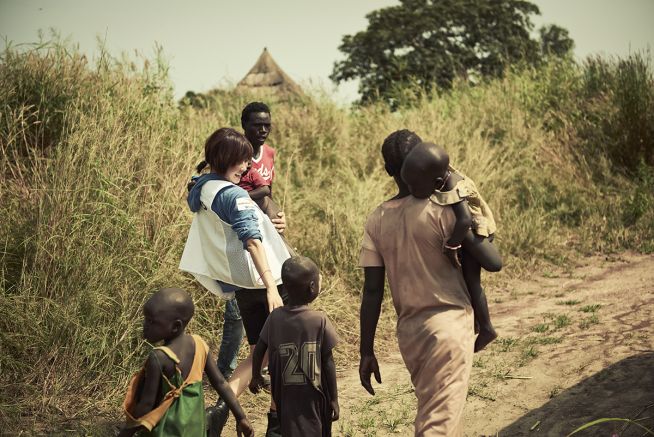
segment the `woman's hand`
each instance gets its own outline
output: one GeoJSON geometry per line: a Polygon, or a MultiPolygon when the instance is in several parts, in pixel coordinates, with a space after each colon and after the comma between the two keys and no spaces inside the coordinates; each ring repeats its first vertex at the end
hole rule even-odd
{"type": "Polygon", "coordinates": [[[276,308],[283,306],[283,302],[281,297],[276,286],[267,288],[267,295],[268,309],[270,313],[276,308]]]}

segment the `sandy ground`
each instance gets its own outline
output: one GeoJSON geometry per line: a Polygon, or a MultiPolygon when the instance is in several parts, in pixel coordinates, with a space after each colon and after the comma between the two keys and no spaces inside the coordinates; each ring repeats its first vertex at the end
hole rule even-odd
{"type": "MultiPolygon", "coordinates": [[[[500,337],[475,357],[465,410],[465,436],[565,436],[581,425],[599,418],[628,418],[636,421],[638,425],[616,420],[595,426],[575,435],[617,437],[644,436],[648,432],[640,426],[654,430],[654,256],[625,253],[619,255],[587,257],[573,265],[532,272],[531,278],[488,287],[487,293],[493,321],[500,337]]],[[[395,348],[378,352],[383,383],[374,385],[377,395],[371,396],[360,386],[357,368],[337,369],[341,414],[340,420],[334,424],[333,435],[346,437],[363,436],[412,436],[416,402],[411,383],[395,344],[395,348]]],[[[116,418],[106,418],[79,429],[63,430],[59,433],[31,431],[20,435],[115,435],[116,418]]],[[[265,434],[268,397],[247,395],[248,413],[258,435],[265,434]]],[[[235,436],[234,423],[231,417],[222,436],[235,436]]]]}
{"type": "MultiPolygon", "coordinates": [[[[475,357],[465,411],[465,436],[565,436],[579,426],[595,419],[606,417],[637,419],[638,423],[654,430],[654,330],[652,326],[654,307],[654,255],[626,254],[588,257],[571,266],[533,272],[531,278],[489,288],[487,292],[491,313],[499,338],[475,357]]],[[[373,383],[377,395],[371,396],[360,386],[357,368],[337,369],[342,419],[334,424],[333,435],[346,437],[363,436],[412,436],[416,403],[410,379],[395,345],[395,350],[378,351],[383,384],[373,383]]],[[[575,435],[615,437],[644,436],[645,430],[624,422],[611,422],[593,427],[575,435]]],[[[264,435],[266,424],[265,415],[267,398],[262,395],[253,398],[249,398],[248,413],[258,435],[264,435]]],[[[231,416],[222,436],[235,436],[233,420],[231,416]]]]}
{"type": "MultiPolygon", "coordinates": [[[[622,254],[618,256],[584,258],[578,265],[566,270],[537,272],[528,280],[510,283],[504,290],[490,290],[489,301],[492,317],[500,338],[484,351],[476,355],[465,413],[466,436],[564,436],[583,424],[602,417],[639,419],[640,424],[654,430],[654,332],[652,325],[654,306],[654,256],[622,254]]],[[[342,417],[335,425],[335,435],[356,436],[412,435],[415,401],[409,377],[397,352],[380,363],[383,384],[376,386],[377,394],[373,398],[360,387],[356,368],[346,371],[338,378],[342,417]]],[[[623,422],[613,422],[593,427],[576,435],[595,436],[642,436],[645,430],[623,422]]]]}

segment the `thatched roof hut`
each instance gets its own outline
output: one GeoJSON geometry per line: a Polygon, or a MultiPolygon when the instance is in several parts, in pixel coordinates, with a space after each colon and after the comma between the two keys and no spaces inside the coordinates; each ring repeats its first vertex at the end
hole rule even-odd
{"type": "Polygon", "coordinates": [[[299,96],[303,95],[301,88],[280,68],[269,53],[265,47],[262,53],[255,64],[241,81],[236,85],[236,90],[266,94],[272,93],[286,95],[295,95],[299,96]]]}

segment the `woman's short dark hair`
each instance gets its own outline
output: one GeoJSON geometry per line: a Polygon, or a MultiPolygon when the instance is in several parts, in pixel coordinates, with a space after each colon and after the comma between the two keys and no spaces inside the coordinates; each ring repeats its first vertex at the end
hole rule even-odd
{"type": "Polygon", "coordinates": [[[242,162],[251,160],[253,155],[253,149],[250,143],[244,135],[231,128],[220,128],[210,135],[205,144],[205,162],[211,166],[212,170],[222,174],[226,173],[227,169],[232,166],[242,162]]]}
{"type": "Polygon", "coordinates": [[[382,145],[382,153],[387,173],[391,176],[399,175],[405,158],[410,151],[423,140],[415,133],[407,129],[403,129],[391,133],[384,141],[382,145]]]}

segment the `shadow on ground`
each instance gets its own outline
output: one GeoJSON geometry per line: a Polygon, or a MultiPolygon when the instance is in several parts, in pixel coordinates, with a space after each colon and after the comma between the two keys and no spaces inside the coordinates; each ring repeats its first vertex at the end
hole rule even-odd
{"type": "MultiPolygon", "coordinates": [[[[585,379],[576,385],[560,393],[540,408],[531,411],[499,432],[499,436],[565,436],[578,427],[596,419],[606,417],[640,419],[638,423],[654,431],[654,351],[629,357],[585,379]]],[[[594,426],[575,435],[580,437],[593,436],[620,437],[643,436],[647,431],[634,425],[621,422],[610,422],[594,426]]]]}

